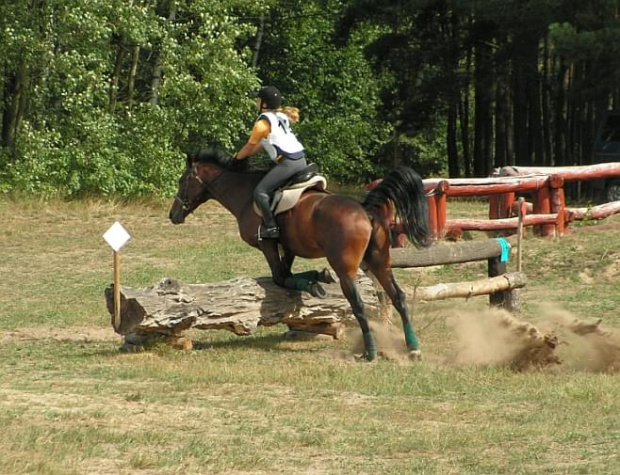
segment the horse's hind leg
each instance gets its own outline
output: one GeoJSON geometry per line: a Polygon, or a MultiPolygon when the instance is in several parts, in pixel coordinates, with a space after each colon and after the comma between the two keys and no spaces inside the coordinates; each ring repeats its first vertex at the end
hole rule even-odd
{"type": "Polygon", "coordinates": [[[380,284],[384,289],[401,317],[407,348],[412,354],[412,356],[419,356],[419,342],[410,319],[406,300],[406,296],[404,292],[396,282],[391,268],[370,264],[369,269],[375,276],[380,284]]]}
{"type": "Polygon", "coordinates": [[[348,275],[339,274],[341,288],[345,297],[349,301],[354,315],[360,326],[362,332],[365,350],[363,356],[366,360],[371,361],[375,359],[377,355],[377,347],[371,330],[364,312],[364,304],[353,278],[348,275]]]}

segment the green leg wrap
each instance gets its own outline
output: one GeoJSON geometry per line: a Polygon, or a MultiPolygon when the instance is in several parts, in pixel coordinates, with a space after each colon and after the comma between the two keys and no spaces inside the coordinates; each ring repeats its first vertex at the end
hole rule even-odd
{"type": "Polygon", "coordinates": [[[363,357],[369,361],[373,361],[377,356],[377,347],[373,335],[372,330],[367,333],[363,334],[364,343],[365,351],[363,357]]]}
{"type": "Polygon", "coordinates": [[[294,289],[297,290],[303,291],[310,292],[310,288],[312,284],[312,282],[302,276],[296,275],[292,275],[292,279],[294,283],[294,289]]]}
{"type": "Polygon", "coordinates": [[[408,351],[415,351],[419,349],[419,341],[410,322],[405,324],[403,329],[405,334],[405,339],[408,351]]]}
{"type": "Polygon", "coordinates": [[[305,279],[311,282],[317,282],[318,278],[318,272],[314,270],[310,271],[307,271],[295,274],[294,274],[293,278],[305,279]]]}

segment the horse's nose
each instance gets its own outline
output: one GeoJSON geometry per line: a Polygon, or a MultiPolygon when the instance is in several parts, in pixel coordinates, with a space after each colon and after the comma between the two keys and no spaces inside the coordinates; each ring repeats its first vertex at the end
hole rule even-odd
{"type": "Polygon", "coordinates": [[[176,212],[172,209],[169,214],[169,218],[173,225],[174,224],[181,224],[184,222],[184,218],[180,212],[176,212]]]}

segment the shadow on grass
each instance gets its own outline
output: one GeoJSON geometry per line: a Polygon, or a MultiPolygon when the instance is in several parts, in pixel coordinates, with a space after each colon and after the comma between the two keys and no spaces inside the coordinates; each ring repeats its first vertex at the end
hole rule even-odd
{"type": "Polygon", "coordinates": [[[285,339],[284,333],[278,334],[256,334],[245,336],[238,336],[224,340],[193,340],[193,349],[199,351],[213,349],[225,349],[248,348],[257,349],[267,351],[271,351],[275,349],[293,351],[292,349],[282,348],[280,344],[290,341],[285,339]]]}

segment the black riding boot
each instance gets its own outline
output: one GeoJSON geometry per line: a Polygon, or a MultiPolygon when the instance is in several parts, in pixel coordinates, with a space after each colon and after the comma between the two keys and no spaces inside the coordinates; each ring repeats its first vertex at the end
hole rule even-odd
{"type": "Polygon", "coordinates": [[[270,203],[270,199],[268,195],[260,193],[255,195],[255,201],[260,210],[263,217],[264,225],[260,226],[259,239],[275,239],[279,237],[279,230],[277,226],[275,218],[271,210],[270,203]]]}

